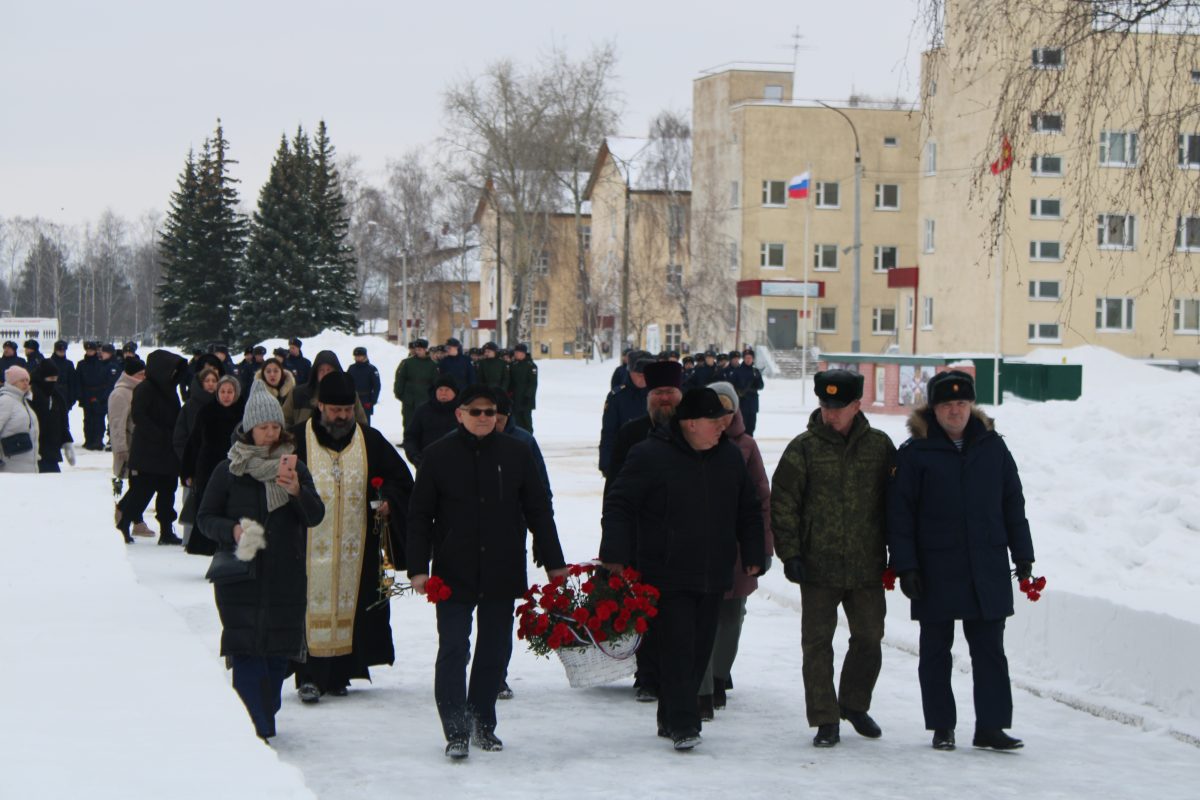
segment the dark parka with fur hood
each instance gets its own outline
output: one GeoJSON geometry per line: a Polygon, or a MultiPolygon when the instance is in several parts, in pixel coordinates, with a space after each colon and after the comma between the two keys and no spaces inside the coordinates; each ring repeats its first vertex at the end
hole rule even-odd
{"type": "Polygon", "coordinates": [[[989,417],[976,407],[965,430],[961,453],[937,423],[933,410],[926,405],[913,411],[908,422],[911,437],[898,450],[896,469],[888,490],[888,543],[894,568],[900,574],[917,569],[922,577],[923,595],[911,603],[912,619],[929,621],[1002,619],[1014,613],[1009,560],[1034,562],[1034,553],[1021,483],[1014,459],[989,417]]]}
{"type": "Polygon", "coordinates": [[[776,553],[782,562],[799,556],[804,561],[805,583],[845,589],[879,587],[886,564],[886,497],[888,476],[896,451],[888,435],[871,427],[863,413],[857,413],[846,438],[822,421],[820,408],[811,414],[807,431],[790,441],[772,478],[771,514],[776,553]]]}

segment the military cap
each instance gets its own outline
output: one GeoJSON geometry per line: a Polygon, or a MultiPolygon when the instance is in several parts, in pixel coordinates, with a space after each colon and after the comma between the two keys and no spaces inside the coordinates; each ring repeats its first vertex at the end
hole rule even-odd
{"type": "Polygon", "coordinates": [[[362,346],[358,346],[353,349],[353,356],[367,356],[367,349],[362,346]]]}
{"type": "Polygon", "coordinates": [[[926,395],[931,406],[944,402],[958,400],[974,401],[976,397],[974,379],[967,373],[960,370],[948,370],[931,377],[927,384],[926,395]]]}
{"type": "Polygon", "coordinates": [[[267,347],[260,345],[252,347],[252,353],[255,355],[261,355],[265,356],[267,353],[267,347]]]}
{"type": "Polygon", "coordinates": [[[24,348],[28,350],[33,350],[37,351],[40,346],[38,341],[33,339],[29,339],[24,342],[24,348]]]}
{"type": "Polygon", "coordinates": [[[513,352],[521,352],[527,354],[529,353],[529,348],[528,344],[524,343],[519,343],[513,348],[513,352]]]}
{"type": "Polygon", "coordinates": [[[829,408],[842,408],[861,398],[863,392],[864,378],[861,374],[842,369],[834,369],[816,373],[814,377],[814,390],[821,404],[829,408]]]}
{"type": "Polygon", "coordinates": [[[417,349],[415,348],[428,349],[429,343],[427,339],[423,338],[417,338],[410,343],[410,348],[417,349]]]}

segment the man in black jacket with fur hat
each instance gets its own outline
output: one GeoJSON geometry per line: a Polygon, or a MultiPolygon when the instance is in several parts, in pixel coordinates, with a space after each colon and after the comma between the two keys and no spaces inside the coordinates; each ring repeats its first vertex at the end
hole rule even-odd
{"type": "Polygon", "coordinates": [[[920,623],[919,677],[926,728],[933,731],[933,748],[943,750],[955,749],[956,708],[951,687],[953,630],[960,619],[970,648],[974,686],[975,720],[974,746],[1002,750],[1018,749],[1023,743],[1004,732],[1012,723],[1012,695],[1003,643],[1005,620],[1014,613],[1012,583],[1009,568],[1010,553],[1019,580],[1032,574],[1034,555],[1021,484],[1014,458],[986,415],[975,407],[974,379],[964,371],[950,370],[931,377],[926,390],[929,405],[913,410],[908,423],[912,436],[898,449],[896,466],[888,492],[887,530],[892,564],[900,579],[902,592],[911,600],[911,617],[920,623]]]}
{"type": "Polygon", "coordinates": [[[635,446],[605,496],[600,559],[615,572],[635,562],[645,581],[661,590],[653,631],[660,648],[658,734],[672,739],[676,750],[689,750],[700,743],[700,718],[697,705],[699,687],[711,656],[721,598],[730,588],[738,554],[748,576],[760,574],[766,564],[761,506],[739,449],[723,437],[725,409],[713,389],[693,388],[684,395],[669,426],[655,429],[647,440],[635,446]]]}
{"type": "Polygon", "coordinates": [[[351,678],[370,679],[369,666],[393,663],[395,658],[388,603],[371,608],[379,598],[379,571],[382,544],[374,518],[379,517],[398,569],[402,567],[405,517],[413,483],[410,470],[381,432],[355,420],[357,396],[353,379],[342,371],[332,371],[318,384],[317,413],[294,429],[297,457],[306,464],[327,512],[318,526],[310,528],[307,554],[308,602],[306,621],[307,661],[296,666],[296,683],[301,701],[315,704],[323,694],[346,695],[351,678]],[[368,503],[381,498],[381,506],[373,512],[368,503]],[[380,489],[370,487],[372,478],[382,478],[380,489]]]}
{"type": "Polygon", "coordinates": [[[435,698],[447,742],[446,755],[456,760],[468,756],[470,742],[487,751],[501,750],[503,744],[495,735],[496,721],[495,705],[511,652],[515,600],[526,591],[526,526],[532,532],[540,556],[550,578],[567,573],[549,499],[530,448],[521,441],[495,432],[497,401],[494,389],[476,384],[462,393],[456,413],[459,429],[431,445],[424,454],[410,506],[408,529],[408,573],[414,588],[424,595],[430,575],[438,577],[452,594],[437,604],[439,644],[435,676],[435,698]],[[478,630],[468,689],[466,677],[473,617],[478,630]]]}

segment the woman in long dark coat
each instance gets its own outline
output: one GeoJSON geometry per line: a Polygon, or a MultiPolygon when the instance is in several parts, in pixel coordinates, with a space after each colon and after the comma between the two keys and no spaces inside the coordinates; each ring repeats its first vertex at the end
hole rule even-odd
{"type": "MultiPolygon", "coordinates": [[[[242,419],[245,403],[241,395],[240,383],[234,375],[225,375],[217,382],[214,400],[206,404],[197,415],[181,463],[181,481],[191,490],[180,516],[181,523],[195,524],[195,510],[203,497],[209,479],[216,466],[227,457],[235,430],[242,419]]],[[[190,536],[185,543],[186,553],[210,556],[216,552],[215,542],[204,536],[190,536]]]]}
{"type": "Polygon", "coordinates": [[[283,467],[281,456],[294,454],[294,441],[283,429],[283,414],[278,402],[261,388],[252,390],[229,457],[214,470],[197,513],[198,530],[225,551],[239,551],[239,559],[249,555],[253,573],[240,579],[214,583],[215,600],[222,624],[221,653],[232,667],[234,687],[245,704],[259,736],[265,739],[275,736],[275,716],[281,704],[281,692],[290,659],[303,657],[306,604],[305,556],[308,527],[318,525],[326,511],[305,465],[298,460],[290,470],[283,467]],[[257,540],[262,547],[254,553],[250,543],[257,540]]]}

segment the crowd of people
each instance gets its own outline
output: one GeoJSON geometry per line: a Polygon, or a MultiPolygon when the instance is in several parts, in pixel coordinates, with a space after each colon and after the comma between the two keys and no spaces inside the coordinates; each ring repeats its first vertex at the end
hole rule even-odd
{"type": "MultiPolygon", "coordinates": [[[[406,573],[414,591],[425,593],[435,578],[451,592],[437,607],[438,650],[433,687],[449,759],[465,759],[472,747],[497,751],[497,700],[513,697],[507,682],[515,604],[528,587],[526,542],[532,532],[534,561],[553,580],[567,569],[554,518],[550,473],[533,434],[538,369],[523,344],[506,351],[491,343],[465,354],[455,338],[435,347],[417,338],[394,375],[393,393],[403,409],[403,456],[371,423],[382,390],[379,373],[361,346],[346,369],[331,350],[306,359],[296,338],[286,351],[249,347],[238,365],[221,344],[185,358],[157,349],[142,362],[131,342],[121,350],[89,341],[78,368],[65,361],[65,342],[46,360],[31,339],[21,362],[7,342],[0,398],[0,472],[54,471],[59,457],[72,458],[66,412],[74,402],[84,403],[86,448],[103,450],[106,415],[117,495],[116,525],[126,542],[153,535],[142,516],[154,496],[159,542],[207,556],[222,628],[221,650],[259,737],[271,739],[287,676],[305,705],[347,694],[352,682],[395,660],[388,604],[378,602],[380,569],[406,573]],[[184,494],[176,535],[176,490],[182,482],[184,494]]],[[[864,738],[883,734],[869,712],[882,661],[885,569],[894,570],[920,629],[919,677],[925,721],[936,750],[954,750],[957,716],[950,682],[955,621],[962,620],[975,678],[975,746],[1009,751],[1023,745],[1011,735],[1012,699],[1003,644],[1005,619],[1014,613],[1010,558],[1019,579],[1032,575],[1033,550],[1016,463],[988,417],[976,407],[972,376],[954,369],[934,376],[909,420],[910,438],[898,448],[861,411],[863,376],[841,369],[815,375],[816,408],[769,478],[752,432],[763,379],[748,348],[725,356],[627,351],[603,407],[599,464],[604,480],[599,561],[611,572],[634,566],[659,592],[657,615],[638,649],[635,698],[658,703],[657,732],[680,751],[700,745],[702,725],[727,705],[748,597],[775,558],[800,591],[802,667],[807,719],[815,747],[836,747],[844,719],[864,738]],[[839,606],[850,624],[850,643],[836,687],[833,642],[839,606]]]]}

